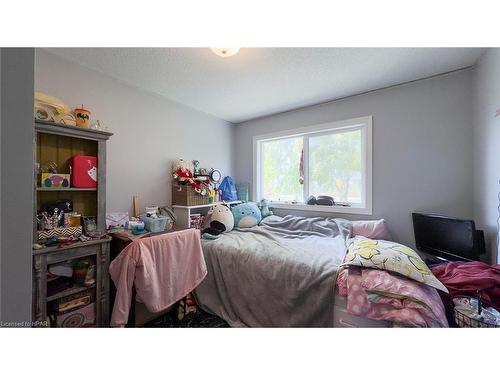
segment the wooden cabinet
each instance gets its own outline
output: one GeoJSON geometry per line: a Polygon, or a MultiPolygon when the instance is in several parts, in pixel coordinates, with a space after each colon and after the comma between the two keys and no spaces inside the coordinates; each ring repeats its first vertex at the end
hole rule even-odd
{"type": "MultiPolygon", "coordinates": [[[[33,251],[33,322],[48,322],[47,309],[49,303],[88,290],[92,290],[95,309],[95,326],[104,327],[109,326],[109,278],[110,244],[111,238],[105,238],[83,242],[78,241],[66,246],[47,246],[33,251]],[[91,258],[96,270],[96,280],[94,284],[89,286],[81,285],[73,285],[52,295],[47,296],[47,273],[50,265],[87,257],[91,258]]],[[[73,209],[83,216],[92,216],[96,218],[97,229],[105,232],[106,198],[106,142],[112,134],[107,132],[62,125],[41,121],[35,121],[34,153],[36,165],[40,167],[51,161],[57,164],[59,173],[70,173],[70,159],[75,155],[88,155],[97,157],[97,188],[54,188],[49,189],[41,187],[38,172],[35,167],[34,202],[34,243],[38,241],[36,215],[38,210],[46,203],[69,199],[73,202],[73,209]]]]}

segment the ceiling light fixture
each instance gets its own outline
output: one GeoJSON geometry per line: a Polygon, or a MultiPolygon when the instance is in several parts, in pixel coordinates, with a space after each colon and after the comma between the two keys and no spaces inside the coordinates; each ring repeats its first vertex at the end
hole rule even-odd
{"type": "Polygon", "coordinates": [[[224,57],[230,57],[235,55],[239,52],[240,48],[241,47],[221,47],[213,48],[211,47],[212,52],[219,56],[224,57]]]}

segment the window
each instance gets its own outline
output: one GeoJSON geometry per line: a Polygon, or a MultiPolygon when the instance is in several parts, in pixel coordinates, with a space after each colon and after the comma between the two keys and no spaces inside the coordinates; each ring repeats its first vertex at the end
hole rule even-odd
{"type": "Polygon", "coordinates": [[[350,213],[371,214],[371,172],[372,116],[302,128],[284,132],[254,137],[254,197],[258,200],[265,198],[271,201],[274,207],[283,208],[294,208],[304,210],[345,212],[350,213]],[[309,195],[331,195],[339,205],[333,206],[310,206],[305,204],[309,195]]]}

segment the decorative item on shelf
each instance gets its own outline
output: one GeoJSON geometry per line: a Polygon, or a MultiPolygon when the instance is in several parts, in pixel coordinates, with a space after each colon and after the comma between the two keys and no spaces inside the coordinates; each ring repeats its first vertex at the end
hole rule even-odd
{"type": "Polygon", "coordinates": [[[50,243],[51,242],[55,243],[60,242],[64,242],[78,239],[82,234],[82,226],[78,226],[74,227],[56,227],[51,229],[41,230],[37,231],[38,242],[42,242],[51,239],[50,243]]]}
{"type": "Polygon", "coordinates": [[[84,128],[89,128],[90,126],[90,118],[91,112],[88,110],[84,108],[83,103],[80,108],[76,108],[74,111],[76,118],[76,126],[84,128]]]}
{"type": "Polygon", "coordinates": [[[70,187],[70,174],[64,174],[58,173],[58,168],[57,163],[53,161],[49,161],[42,166],[39,170],[40,174],[40,187],[47,189],[62,189],[70,187]]]}
{"type": "Polygon", "coordinates": [[[194,160],[192,161],[193,165],[193,175],[196,176],[200,174],[200,162],[198,160],[194,160]]]}
{"type": "Polygon", "coordinates": [[[70,174],[43,173],[41,173],[40,183],[42,188],[47,189],[70,189],[70,178],[71,178],[70,174]]]}
{"type": "Polygon", "coordinates": [[[89,110],[84,108],[82,103],[82,106],[79,108],[75,108],[74,112],[75,112],[76,121],[76,125],[80,128],[86,128],[86,129],[90,128],[90,112],[89,110]]]}
{"type": "Polygon", "coordinates": [[[95,217],[91,216],[86,216],[88,217],[83,217],[83,221],[84,233],[87,234],[94,232],[97,230],[97,225],[95,217]]]}
{"type": "Polygon", "coordinates": [[[34,109],[34,117],[38,120],[47,121],[74,126],[76,125],[76,119],[69,106],[59,99],[41,92],[35,92],[34,109]]]}
{"type": "Polygon", "coordinates": [[[81,225],[81,216],[82,215],[75,212],[67,215],[68,222],[68,226],[71,227],[80,227],[81,225]]]}
{"type": "Polygon", "coordinates": [[[185,185],[189,184],[194,191],[198,194],[204,196],[208,194],[208,190],[206,186],[202,183],[195,181],[193,172],[194,168],[193,163],[189,161],[184,161],[183,159],[179,159],[174,162],[173,169],[173,178],[180,184],[185,185]]]}
{"type": "Polygon", "coordinates": [[[71,170],[71,186],[77,188],[97,188],[97,159],[95,156],[83,155],[77,155],[71,158],[70,166],[71,170]]]}
{"type": "Polygon", "coordinates": [[[80,258],[73,267],[73,280],[75,284],[84,285],[88,269],[92,265],[91,260],[84,258],[80,258]]]}
{"type": "Polygon", "coordinates": [[[59,226],[64,215],[64,211],[57,209],[59,208],[54,208],[52,215],[45,211],[37,214],[37,220],[39,228],[43,231],[47,230],[51,230],[59,226]]]}

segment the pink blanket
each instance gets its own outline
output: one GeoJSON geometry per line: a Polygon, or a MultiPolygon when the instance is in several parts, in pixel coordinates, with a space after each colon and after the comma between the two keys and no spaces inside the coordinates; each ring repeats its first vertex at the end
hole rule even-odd
{"type": "Polygon", "coordinates": [[[132,287],[135,286],[138,301],[144,303],[150,312],[157,312],[165,309],[172,305],[193,290],[203,280],[207,273],[206,267],[202,251],[199,231],[194,229],[174,232],[152,237],[137,239],[130,244],[111,262],[109,271],[112,279],[116,286],[117,292],[110,324],[114,327],[123,327],[127,322],[131,303],[132,287]]]}
{"type": "Polygon", "coordinates": [[[391,321],[397,326],[424,327],[447,327],[448,325],[443,304],[437,291],[433,288],[402,277],[397,276],[383,270],[369,269],[363,269],[355,267],[351,267],[340,272],[338,280],[339,294],[347,296],[347,311],[352,314],[372,319],[391,321]]]}
{"type": "Polygon", "coordinates": [[[490,265],[477,261],[472,262],[452,262],[444,263],[433,268],[432,269],[433,274],[446,286],[449,291],[449,295],[443,295],[443,297],[448,303],[453,298],[457,296],[468,296],[477,297],[478,291],[484,303],[497,309],[500,310],[500,265],[490,265]]]}

